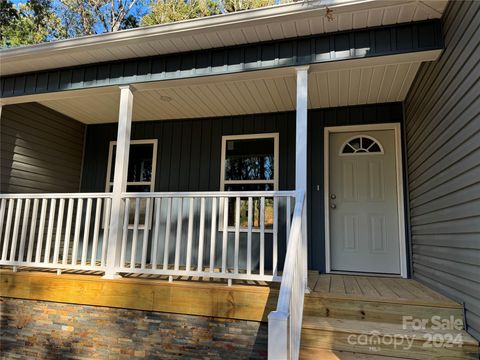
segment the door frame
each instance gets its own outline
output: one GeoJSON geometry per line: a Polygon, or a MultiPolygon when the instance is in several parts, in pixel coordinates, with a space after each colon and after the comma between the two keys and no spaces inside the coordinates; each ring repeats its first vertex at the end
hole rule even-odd
{"type": "Polygon", "coordinates": [[[382,124],[374,124],[325,127],[324,130],[324,202],[325,224],[325,259],[326,273],[331,273],[330,234],[329,180],[330,170],[330,145],[329,141],[331,133],[337,133],[378,130],[394,130],[396,160],[396,174],[397,196],[398,230],[400,244],[400,249],[399,253],[400,259],[400,277],[407,278],[407,256],[405,226],[405,207],[404,194],[403,171],[402,155],[401,136],[401,127],[400,123],[384,123],[382,124]]]}

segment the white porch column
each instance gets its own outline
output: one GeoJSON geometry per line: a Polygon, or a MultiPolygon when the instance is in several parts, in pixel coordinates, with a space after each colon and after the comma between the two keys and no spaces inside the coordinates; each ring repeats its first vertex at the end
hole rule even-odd
{"type": "Polygon", "coordinates": [[[110,231],[108,241],[106,264],[107,269],[103,278],[110,279],[120,277],[115,271],[115,267],[119,265],[121,249],[122,229],[122,225],[121,221],[124,217],[124,202],[122,201],[121,194],[126,191],[129,154],[133,105],[133,89],[129,86],[120,86],[121,93],[120,100],[117,139],[114,177],[113,182],[112,201],[110,223],[110,231]]]}
{"type": "MultiPolygon", "coordinates": [[[[296,79],[297,83],[296,96],[296,170],[295,183],[296,189],[304,189],[306,198],[307,194],[307,163],[308,149],[307,145],[308,135],[308,74],[309,66],[296,67],[296,79]]],[[[302,244],[304,257],[305,271],[306,276],[305,281],[305,287],[307,292],[308,276],[307,248],[308,244],[307,233],[307,202],[305,197],[302,218],[302,244]]]]}

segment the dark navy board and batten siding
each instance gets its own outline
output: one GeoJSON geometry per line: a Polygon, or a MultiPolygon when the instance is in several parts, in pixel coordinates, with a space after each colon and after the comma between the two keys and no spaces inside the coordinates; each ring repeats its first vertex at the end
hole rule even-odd
{"type": "Polygon", "coordinates": [[[453,298],[465,303],[467,330],[480,340],[480,44],[480,1],[450,1],[443,18],[443,24],[446,49],[438,61],[422,65],[405,102],[406,130],[410,195],[411,229],[414,278],[453,298]]]}
{"type": "Polygon", "coordinates": [[[40,193],[63,192],[79,192],[80,178],[82,163],[83,141],[85,126],[77,121],[36,103],[29,103],[25,104],[3,106],[0,123],[0,193],[40,193]]]}
{"type": "Polygon", "coordinates": [[[4,76],[1,80],[1,96],[6,97],[125,84],[132,84],[145,82],[234,73],[249,71],[328,62],[443,49],[440,20],[429,20],[421,22],[352,30],[335,33],[241,45],[151,57],[101,63],[31,73],[4,76]]]}
{"type": "MultiPolygon", "coordinates": [[[[223,135],[249,134],[279,132],[279,190],[291,190],[295,188],[295,112],[261,114],[229,117],[187,120],[133,122],[131,139],[158,139],[157,167],[155,191],[220,191],[221,141],[223,135]]],[[[327,109],[309,110],[309,160],[308,175],[309,242],[309,263],[311,269],[324,270],[324,224],[323,201],[323,135],[325,126],[334,126],[381,123],[402,122],[402,103],[392,103],[327,109]],[[320,191],[316,191],[316,185],[320,186],[320,191]]],[[[82,191],[104,192],[105,187],[109,142],[116,140],[117,124],[87,125],[84,166],[82,181],[82,191]]]]}

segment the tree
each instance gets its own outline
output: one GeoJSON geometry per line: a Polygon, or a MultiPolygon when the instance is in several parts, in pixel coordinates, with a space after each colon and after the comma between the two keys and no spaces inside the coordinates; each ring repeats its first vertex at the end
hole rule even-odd
{"type": "Polygon", "coordinates": [[[275,0],[224,0],[224,12],[234,12],[251,9],[267,6],[273,5],[276,3],[275,0]]]}
{"type": "Polygon", "coordinates": [[[136,5],[143,2],[142,0],[60,0],[60,10],[63,14],[63,17],[69,36],[74,36],[89,35],[108,32],[115,32],[124,29],[138,26],[137,18],[132,13],[136,5]]]}
{"type": "Polygon", "coordinates": [[[166,23],[183,20],[191,19],[219,14],[221,13],[220,5],[218,1],[212,0],[160,0],[150,4],[150,12],[142,18],[141,25],[145,26],[166,23]]]}
{"type": "Polygon", "coordinates": [[[8,0],[1,2],[0,9],[0,27],[2,47],[16,46],[39,43],[65,37],[65,33],[60,20],[51,5],[51,2],[47,0],[29,0],[24,4],[20,4],[16,7],[8,0]]]}

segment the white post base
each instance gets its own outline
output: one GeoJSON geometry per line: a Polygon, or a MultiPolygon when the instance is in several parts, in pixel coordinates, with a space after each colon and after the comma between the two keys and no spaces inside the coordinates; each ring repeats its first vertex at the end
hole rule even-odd
{"type": "Polygon", "coordinates": [[[288,314],[276,311],[271,311],[268,316],[268,360],[285,360],[289,359],[289,342],[288,319],[288,314]]]}
{"type": "Polygon", "coordinates": [[[105,273],[102,277],[102,279],[113,280],[117,279],[121,279],[124,278],[120,275],[116,273],[111,274],[107,273],[105,273]]]}

